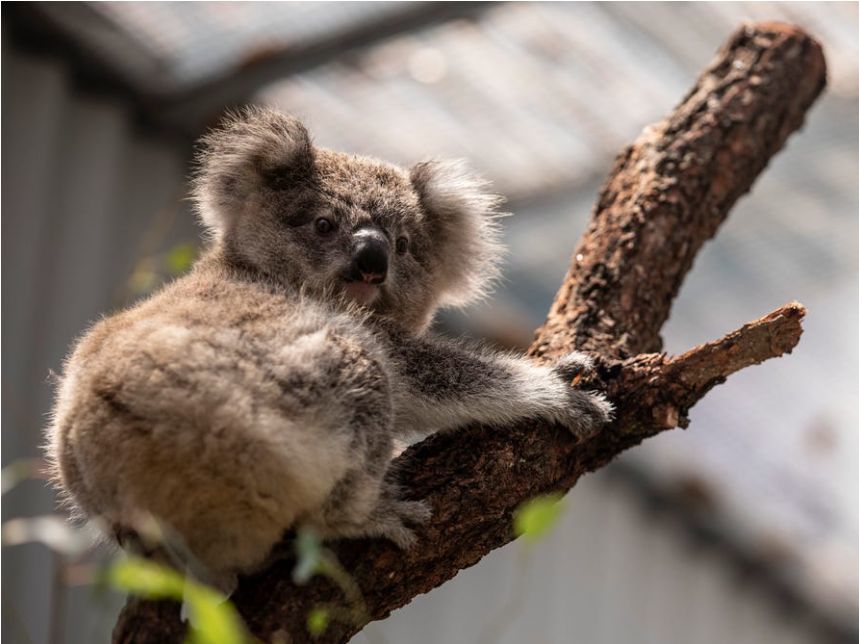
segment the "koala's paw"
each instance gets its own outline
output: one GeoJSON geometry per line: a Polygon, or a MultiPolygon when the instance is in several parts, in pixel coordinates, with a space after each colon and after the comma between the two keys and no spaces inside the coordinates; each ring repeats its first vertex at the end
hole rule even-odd
{"type": "Polygon", "coordinates": [[[370,519],[372,526],[371,531],[391,540],[402,549],[408,549],[413,546],[417,538],[413,528],[427,523],[433,514],[430,507],[425,501],[408,501],[400,500],[392,495],[384,495],[370,519]]]}
{"type": "Polygon", "coordinates": [[[555,363],[554,369],[559,375],[563,379],[570,384],[576,384],[581,377],[591,375],[594,369],[594,360],[589,356],[583,353],[577,352],[570,352],[555,363]]]}
{"type": "Polygon", "coordinates": [[[576,438],[583,439],[595,434],[601,427],[612,420],[613,414],[613,406],[602,394],[575,388],[581,378],[592,374],[594,369],[594,362],[592,358],[584,354],[572,351],[556,363],[553,369],[567,386],[566,394],[567,400],[558,420],[570,430],[576,438]]]}
{"type": "Polygon", "coordinates": [[[600,393],[575,389],[571,387],[567,394],[568,398],[566,407],[558,419],[579,440],[595,435],[599,429],[612,420],[614,411],[611,403],[600,393]]]}

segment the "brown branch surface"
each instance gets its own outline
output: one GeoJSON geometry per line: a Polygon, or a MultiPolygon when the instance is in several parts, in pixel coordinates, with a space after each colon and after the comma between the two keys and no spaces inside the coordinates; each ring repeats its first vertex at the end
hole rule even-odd
{"type": "MultiPolygon", "coordinates": [[[[354,540],[331,545],[362,589],[372,619],[381,619],[419,595],[441,584],[512,539],[511,514],[521,502],[549,491],[567,491],[583,473],[600,468],[622,451],[663,430],[688,424],[688,410],[711,388],[739,369],[790,352],[799,340],[804,307],[792,303],[719,339],[671,359],[660,353],[660,331],[683,280],[703,242],[713,236],[731,208],[796,128],[825,84],[825,64],[820,46],[800,29],[777,23],[742,27],[723,48],[687,96],[667,119],[649,128],[617,159],[544,326],[538,332],[530,354],[547,361],[575,348],[600,355],[596,379],[585,385],[604,389],[617,407],[617,419],[601,433],[577,445],[563,430],[534,422],[511,428],[473,427],[429,438],[401,455],[397,469],[409,497],[427,499],[435,512],[431,524],[421,531],[419,545],[404,553],[382,540],[354,540]]],[[[290,581],[292,561],[285,560],[257,576],[243,580],[234,598],[251,631],[264,641],[306,641],[305,619],[314,605],[344,602],[338,590],[322,579],[299,588],[290,581]]],[[[114,642],[178,642],[183,632],[175,605],[131,600],[114,630],[114,642]]],[[[346,642],[361,625],[334,623],[321,640],[346,642]]]]}
{"type": "Polygon", "coordinates": [[[806,112],[825,85],[825,61],[819,44],[796,27],[779,24],[762,24],[743,27],[732,36],[675,111],[663,121],[645,129],[636,142],[619,155],[598,200],[588,228],[573,255],[572,264],[533,349],[536,354],[555,355],[572,347],[620,358],[661,349],[660,329],[670,313],[672,302],[701,245],[714,235],[737,199],[748,190],[773,155],[780,150],[789,135],[801,126],[806,112]]]}

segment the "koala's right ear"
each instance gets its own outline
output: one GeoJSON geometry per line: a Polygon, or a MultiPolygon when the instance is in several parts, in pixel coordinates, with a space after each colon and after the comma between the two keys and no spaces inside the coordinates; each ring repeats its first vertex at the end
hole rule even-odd
{"type": "Polygon", "coordinates": [[[236,112],[229,113],[220,125],[201,138],[192,183],[192,199],[200,219],[209,230],[218,234],[237,216],[267,189],[281,190],[312,177],[314,165],[314,151],[310,137],[304,125],[297,119],[269,108],[248,107],[236,112]]]}
{"type": "Polygon", "coordinates": [[[438,256],[437,269],[441,297],[438,303],[443,306],[462,306],[485,295],[499,274],[499,264],[504,251],[497,219],[503,215],[498,211],[503,199],[490,191],[488,182],[471,173],[463,161],[424,161],[410,168],[410,178],[425,213],[438,256]]]}

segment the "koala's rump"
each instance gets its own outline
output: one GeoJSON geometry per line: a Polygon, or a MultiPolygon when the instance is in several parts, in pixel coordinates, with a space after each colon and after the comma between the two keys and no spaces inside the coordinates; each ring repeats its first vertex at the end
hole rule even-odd
{"type": "Polygon", "coordinates": [[[55,424],[56,455],[65,485],[86,514],[103,517],[108,523],[133,526],[140,510],[153,514],[180,534],[197,557],[210,568],[253,569],[296,518],[320,505],[353,461],[343,408],[323,399],[337,394],[320,376],[337,378],[337,370],[326,364],[331,358],[327,330],[302,335],[278,346],[274,339],[246,334],[240,329],[185,325],[176,320],[155,317],[99,334],[79,350],[85,357],[70,360],[55,424]]]}

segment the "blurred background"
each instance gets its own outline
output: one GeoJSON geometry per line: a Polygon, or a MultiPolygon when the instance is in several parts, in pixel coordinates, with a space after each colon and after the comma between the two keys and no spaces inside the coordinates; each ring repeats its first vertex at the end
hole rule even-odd
{"type": "MultiPolygon", "coordinates": [[[[360,642],[722,643],[859,641],[859,166],[859,4],[853,3],[270,3],[75,3],[2,5],[2,462],[7,465],[38,457],[52,397],[49,373],[59,370],[71,341],[95,318],[134,301],[188,267],[197,250],[200,232],[184,198],[193,142],[229,106],[266,102],[304,118],[319,145],[409,164],[428,156],[463,157],[493,181],[515,215],[504,222],[510,251],[505,281],[490,301],[463,313],[443,315],[439,327],[524,347],[547,310],[614,155],[646,125],[671,111],[729,35],[745,20],[783,20],[801,25],[822,41],[830,65],[830,86],[788,145],[699,256],[664,331],[667,351],[676,352],[718,336],[795,298],[809,307],[804,336],[794,355],[737,374],[693,409],[691,429],[664,434],[583,481],[568,496],[561,526],[530,554],[513,542],[356,638],[360,642]]],[[[106,642],[122,598],[80,583],[87,569],[38,543],[3,548],[3,635],[10,642],[106,642]]],[[[56,501],[42,480],[28,478],[3,495],[3,520],[52,514],[56,501]]]]}

